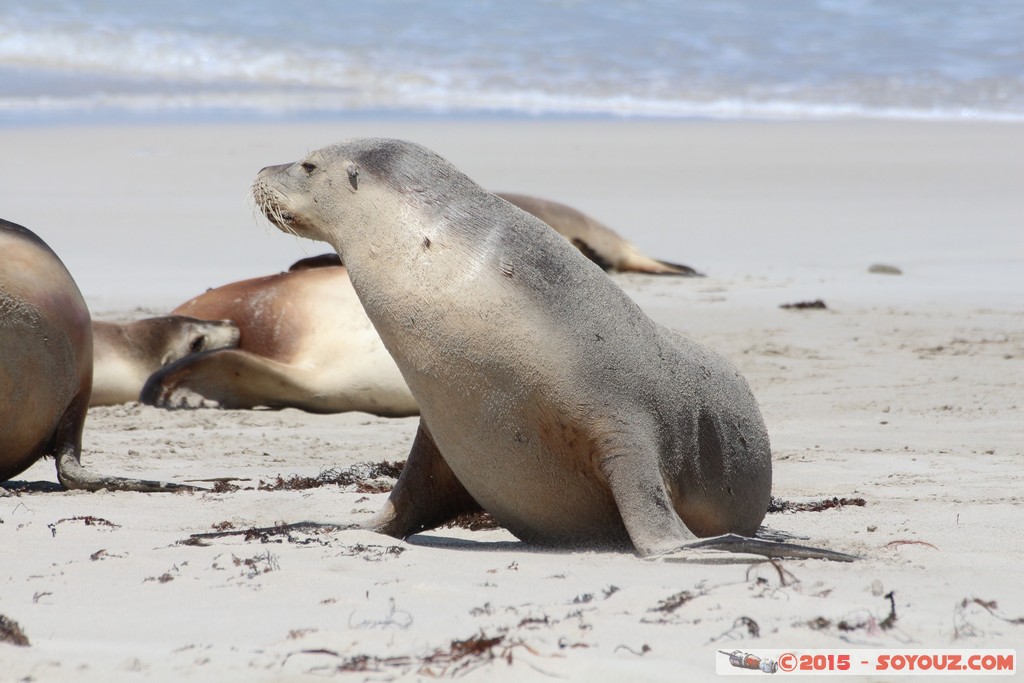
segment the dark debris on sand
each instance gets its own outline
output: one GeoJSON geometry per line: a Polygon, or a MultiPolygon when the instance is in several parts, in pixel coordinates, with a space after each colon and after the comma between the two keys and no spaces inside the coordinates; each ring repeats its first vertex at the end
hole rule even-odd
{"type": "Polygon", "coordinates": [[[0,643],[8,643],[16,646],[25,647],[30,646],[30,642],[22,629],[18,623],[4,615],[0,614],[0,643]]]}
{"type": "Polygon", "coordinates": [[[861,507],[866,506],[866,501],[862,498],[843,498],[835,497],[812,502],[800,503],[795,503],[779,499],[772,496],[769,505],[767,513],[792,512],[819,512],[830,509],[851,506],[857,506],[861,507]]]}
{"type": "Polygon", "coordinates": [[[443,526],[446,528],[452,528],[457,527],[467,529],[471,531],[477,531],[502,528],[500,524],[490,513],[481,511],[470,513],[465,513],[448,522],[443,526]]]}
{"type": "MultiPolygon", "coordinates": [[[[463,640],[456,639],[451,641],[449,645],[436,649],[423,657],[400,656],[382,658],[368,655],[359,655],[347,658],[335,668],[339,672],[378,672],[389,668],[413,671],[428,677],[457,677],[466,674],[471,670],[495,661],[504,661],[508,664],[512,664],[513,658],[512,652],[514,648],[520,647],[533,651],[521,641],[511,641],[504,633],[490,638],[483,631],[478,634],[463,640]]],[[[336,654],[325,651],[317,651],[318,654],[336,654]]]]}
{"type": "Polygon", "coordinates": [[[790,310],[827,310],[828,308],[825,302],[820,299],[810,301],[805,301],[781,304],[779,308],[790,310]]]}
{"type": "Polygon", "coordinates": [[[352,487],[359,493],[384,493],[390,491],[405,465],[404,461],[383,461],[376,463],[358,463],[348,468],[330,468],[322,471],[315,477],[305,477],[296,475],[286,478],[279,476],[272,482],[260,482],[258,489],[265,491],[290,491],[311,489],[331,485],[342,487],[352,487]]]}

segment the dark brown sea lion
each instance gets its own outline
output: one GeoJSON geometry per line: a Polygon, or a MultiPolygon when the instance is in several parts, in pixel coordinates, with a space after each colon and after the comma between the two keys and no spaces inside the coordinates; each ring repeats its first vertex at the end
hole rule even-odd
{"type": "Polygon", "coordinates": [[[190,488],[175,484],[107,476],[89,472],[81,464],[81,440],[92,388],[93,344],[89,310],[75,282],[59,258],[37,235],[19,225],[0,219],[0,482],[15,476],[46,455],[55,457],[58,479],[66,488],[94,490],[169,491],[190,488]]]}

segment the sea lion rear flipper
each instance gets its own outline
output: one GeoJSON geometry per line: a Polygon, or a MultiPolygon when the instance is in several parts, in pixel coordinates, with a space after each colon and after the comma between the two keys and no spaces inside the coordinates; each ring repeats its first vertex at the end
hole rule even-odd
{"type": "Polygon", "coordinates": [[[625,272],[635,272],[656,275],[670,275],[688,277],[703,277],[703,274],[691,267],[653,258],[643,253],[631,243],[626,243],[622,248],[622,254],[614,265],[619,270],[625,272]]]}
{"type": "Polygon", "coordinates": [[[223,349],[189,356],[159,370],[148,379],[140,395],[140,402],[164,408],[194,408],[213,404],[226,409],[249,409],[260,406],[273,408],[288,406],[322,412],[312,405],[313,393],[298,381],[302,374],[294,368],[246,351],[223,349]]]}
{"type": "Polygon", "coordinates": [[[749,537],[733,534],[724,535],[706,538],[681,546],[680,551],[704,550],[718,550],[739,553],[748,553],[775,559],[819,559],[846,562],[851,562],[859,558],[856,556],[835,551],[790,543],[749,537]]]}
{"type": "Polygon", "coordinates": [[[631,447],[615,451],[602,459],[602,469],[608,482],[620,514],[635,548],[643,558],[671,554],[681,561],[703,559],[703,550],[714,550],[757,555],[772,558],[817,559],[839,561],[853,561],[857,557],[843,553],[789,543],[728,534],[699,539],[687,528],[679,517],[663,478],[655,450],[631,443],[631,447]]]}
{"type": "Polygon", "coordinates": [[[660,260],[655,261],[669,271],[660,271],[661,274],[672,274],[690,277],[704,277],[703,273],[691,267],[682,264],[678,264],[660,260]]]}
{"type": "Polygon", "coordinates": [[[412,534],[439,526],[463,513],[480,511],[480,507],[459,481],[441,455],[422,418],[404,468],[383,509],[365,527],[397,538],[404,538],[412,534]]]}
{"type": "Polygon", "coordinates": [[[180,484],[150,480],[140,480],[99,474],[90,472],[80,462],[81,451],[80,444],[86,411],[83,401],[87,406],[88,398],[80,398],[74,401],[63,416],[54,440],[56,447],[54,454],[58,479],[66,489],[75,490],[99,491],[103,489],[121,491],[144,492],[171,492],[200,490],[196,487],[180,484]]]}

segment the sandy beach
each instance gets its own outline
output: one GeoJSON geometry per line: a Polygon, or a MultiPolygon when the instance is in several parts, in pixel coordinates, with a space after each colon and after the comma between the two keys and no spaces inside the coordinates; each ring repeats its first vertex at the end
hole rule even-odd
{"type": "Polygon", "coordinates": [[[85,464],[105,473],[189,481],[210,488],[218,478],[238,489],[194,494],[67,493],[36,482],[57,482],[51,460],[39,463],[0,490],[0,614],[20,625],[30,646],[0,643],[0,681],[211,681],[413,680],[457,676],[478,680],[678,681],[715,679],[716,652],[755,649],[1024,649],[1024,541],[1024,125],[995,123],[615,121],[384,118],[315,123],[1,127],[3,217],[31,228],[51,245],[72,272],[97,319],[121,320],[161,313],[212,286],[274,272],[327,247],[286,236],[255,215],[247,194],[257,171],[347,137],[380,136],[410,138],[439,152],[485,187],[557,199],[599,218],[654,256],[695,267],[708,277],[695,279],[613,276],[652,318],[723,353],[740,367],[758,398],[773,444],[775,498],[793,504],[847,498],[847,505],[768,514],[764,525],[861,558],[857,563],[641,560],[627,553],[539,551],[502,530],[439,529],[401,541],[358,530],[233,535],[186,544],[192,534],[310,520],[347,525],[363,521],[381,506],[387,494],[333,485],[274,491],[274,482],[355,465],[405,459],[417,420],[279,411],[166,411],[136,404],[91,410],[84,437],[85,464]],[[821,299],[828,308],[796,310],[779,306],[821,299]],[[897,267],[899,276],[868,272],[877,264],[897,267]]]}

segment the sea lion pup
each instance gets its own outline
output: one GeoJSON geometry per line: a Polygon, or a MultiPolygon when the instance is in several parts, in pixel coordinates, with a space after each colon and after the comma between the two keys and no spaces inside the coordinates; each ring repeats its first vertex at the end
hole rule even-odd
{"type": "MultiPolygon", "coordinates": [[[[498,192],[498,196],[539,218],[568,240],[587,257],[606,271],[688,276],[703,276],[699,272],[688,266],[656,260],[640,252],[638,248],[610,228],[589,216],[567,205],[550,200],[519,194],[498,192]]],[[[341,264],[340,257],[335,254],[324,254],[302,259],[292,264],[290,271],[341,264]]]]}
{"type": "Polygon", "coordinates": [[[89,473],[81,464],[81,439],[92,387],[93,342],[89,311],[77,285],[56,254],[35,234],[19,225],[0,219],[0,482],[12,478],[46,455],[56,458],[58,480],[67,488],[93,490],[169,491],[192,488],[169,483],[135,480],[89,473]]]}
{"type": "Polygon", "coordinates": [[[258,207],[284,232],[331,243],[346,264],[355,290],[419,404],[422,419],[405,467],[384,508],[368,526],[397,538],[435,527],[461,513],[483,508],[523,541],[562,547],[632,547],[643,556],[707,547],[785,557],[852,559],[848,555],[752,538],[766,512],[772,487],[769,440],[756,401],[740,373],[725,359],[651,321],[602,270],[536,218],[478,186],[443,158],[416,144],[390,139],[361,139],[325,147],[294,163],[262,169],[252,189],[258,207]]]}
{"type": "Polygon", "coordinates": [[[239,329],[227,320],[208,321],[176,315],[142,319],[125,323],[93,321],[93,384],[90,407],[119,404],[139,400],[141,390],[150,376],[161,368],[190,355],[205,351],[238,347],[239,329]]]}
{"type": "Polygon", "coordinates": [[[232,409],[293,407],[321,414],[360,410],[384,416],[405,416],[418,414],[416,402],[364,311],[343,267],[310,269],[241,281],[212,289],[177,307],[172,313],[202,319],[230,319],[240,329],[239,348],[195,354],[161,369],[149,378],[141,394],[142,402],[169,408],[212,406],[232,409]]]}

